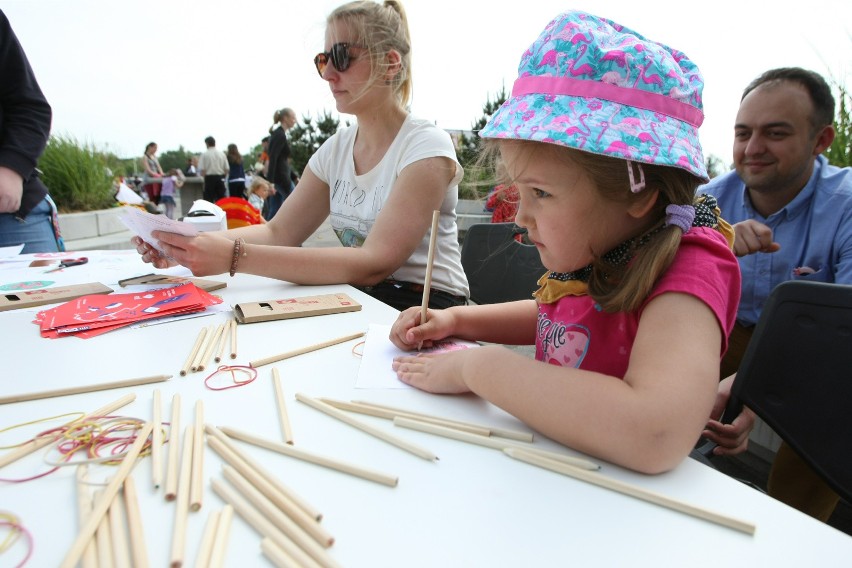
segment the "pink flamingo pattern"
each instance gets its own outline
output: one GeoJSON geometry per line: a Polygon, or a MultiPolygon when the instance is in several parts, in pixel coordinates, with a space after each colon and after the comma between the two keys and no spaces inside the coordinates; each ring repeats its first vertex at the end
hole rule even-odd
{"type": "Polygon", "coordinates": [[[701,122],[703,80],[697,67],[681,52],[647,39],[635,31],[605,19],[575,10],[561,15],[548,24],[543,33],[522,55],[518,70],[519,82],[527,77],[549,77],[573,79],[570,91],[526,91],[509,99],[494,115],[480,134],[483,138],[510,138],[551,143],[609,156],[681,168],[701,178],[707,178],[697,130],[701,122]],[[619,96],[610,100],[605,89],[595,91],[594,95],[584,96],[581,84],[586,81],[600,82],[619,96]],[[647,103],[631,105],[630,91],[641,92],[642,96],[658,102],[647,109],[647,103]],[[691,107],[694,112],[683,112],[691,107]]]}

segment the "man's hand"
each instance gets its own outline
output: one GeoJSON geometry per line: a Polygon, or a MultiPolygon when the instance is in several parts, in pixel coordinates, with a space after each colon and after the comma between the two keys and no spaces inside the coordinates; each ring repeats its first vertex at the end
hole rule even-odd
{"type": "Polygon", "coordinates": [[[23,178],[15,171],[5,167],[0,167],[0,213],[12,213],[16,212],[20,209],[23,190],[23,178]]]}
{"type": "Polygon", "coordinates": [[[749,219],[733,225],[735,233],[734,252],[736,256],[741,257],[758,252],[769,253],[777,252],[782,246],[778,243],[773,241],[772,229],[765,225],[752,219],[749,219]]]}

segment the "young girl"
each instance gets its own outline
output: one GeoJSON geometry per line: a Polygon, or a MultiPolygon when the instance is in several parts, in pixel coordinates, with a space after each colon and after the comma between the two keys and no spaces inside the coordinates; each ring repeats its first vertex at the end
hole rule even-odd
{"type": "Polygon", "coordinates": [[[164,205],[166,218],[175,219],[175,214],[176,203],[174,196],[177,188],[183,187],[184,177],[182,172],[176,168],[170,169],[167,176],[163,178],[160,202],[164,205]]]}
{"type": "Polygon", "coordinates": [[[694,196],[697,186],[707,178],[696,130],[701,122],[701,75],[687,56],[600,17],[573,11],[556,17],[523,55],[512,95],[479,134],[506,165],[508,180],[521,194],[515,223],[526,228],[549,272],[541,278],[535,300],[429,311],[424,325],[416,308],[403,312],[391,330],[391,340],[406,351],[449,336],[507,344],[536,344],[536,361],[496,345],[445,354],[397,358],[393,366],[402,381],[432,393],[475,393],[511,413],[545,435],[575,449],[642,472],[655,473],[671,469],[687,456],[699,437],[712,408],[719,379],[719,361],[736,314],[740,274],[729,241],[711,200],[694,196]]]}
{"type": "MultiPolygon", "coordinates": [[[[263,210],[265,200],[275,191],[271,183],[259,176],[254,176],[254,177],[247,191],[249,204],[260,214],[263,210]]],[[[266,220],[261,216],[261,222],[265,224],[266,220]]]]}
{"type": "Polygon", "coordinates": [[[217,274],[233,270],[309,285],[347,283],[398,309],[421,305],[430,241],[430,227],[434,209],[440,211],[429,300],[432,308],[465,304],[470,290],[461,264],[455,209],[458,199],[458,183],[463,174],[449,135],[428,120],[415,118],[407,111],[412,89],[410,35],[403,7],[397,0],[359,0],[339,6],[328,16],[323,51],[313,59],[319,76],[327,82],[339,113],[355,115],[357,123],[334,134],[312,155],[296,188],[269,222],[224,232],[205,232],[191,238],[172,233],[152,232],[168,255],[163,255],[136,237],[134,241],[144,260],[162,269],[179,261],[197,276],[217,274]],[[343,246],[317,249],[300,246],[327,218],[343,246]]]}

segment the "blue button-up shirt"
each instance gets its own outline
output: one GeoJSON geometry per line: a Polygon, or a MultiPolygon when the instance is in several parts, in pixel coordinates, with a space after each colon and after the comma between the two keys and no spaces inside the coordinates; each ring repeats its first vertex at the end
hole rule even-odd
{"type": "Polygon", "coordinates": [[[724,219],[733,224],[752,218],[770,227],[773,232],[773,240],[782,246],[776,253],[756,253],[738,258],[742,274],[742,292],[737,318],[739,323],[748,326],[756,324],[764,304],[774,287],[784,281],[795,279],[852,284],[852,168],[840,168],[829,165],[824,156],[817,156],[813,174],[805,187],[787,206],[766,218],[753,209],[744,183],[734,170],[714,179],[698,190],[716,197],[724,219]]]}

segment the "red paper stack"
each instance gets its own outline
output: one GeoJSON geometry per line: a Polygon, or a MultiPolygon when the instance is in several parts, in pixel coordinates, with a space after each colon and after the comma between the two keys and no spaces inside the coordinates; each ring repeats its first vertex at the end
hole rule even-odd
{"type": "Polygon", "coordinates": [[[187,283],[179,286],[134,293],[103,295],[87,295],[38,313],[34,322],[39,325],[42,337],[55,338],[66,336],[73,336],[88,338],[145,320],[181,315],[203,311],[209,306],[221,303],[222,299],[199,288],[192,283],[187,283]]]}

